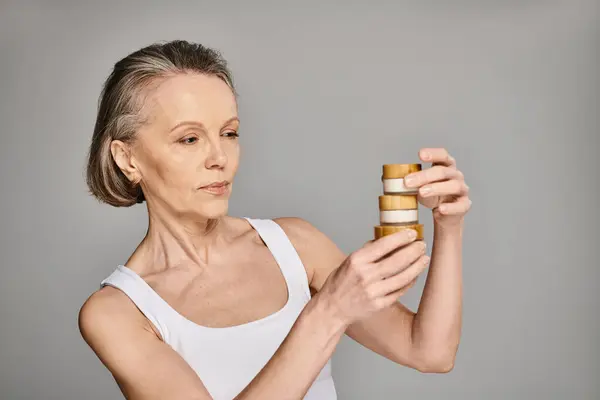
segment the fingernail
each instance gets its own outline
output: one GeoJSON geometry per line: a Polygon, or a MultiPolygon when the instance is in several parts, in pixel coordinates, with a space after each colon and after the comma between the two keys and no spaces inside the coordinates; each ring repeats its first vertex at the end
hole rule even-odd
{"type": "Polygon", "coordinates": [[[413,186],[411,185],[413,184],[415,180],[414,177],[405,177],[404,181],[405,185],[409,186],[413,186]]]}
{"type": "Polygon", "coordinates": [[[422,188],[421,187],[421,192],[424,196],[425,195],[431,192],[432,191],[431,187],[427,186],[422,188]]]}
{"type": "Polygon", "coordinates": [[[426,266],[429,263],[430,259],[430,257],[426,256],[423,258],[423,262],[426,266]]]}
{"type": "Polygon", "coordinates": [[[408,233],[409,238],[412,239],[416,238],[417,234],[417,232],[413,229],[408,229],[409,232],[408,233]]]}
{"type": "Polygon", "coordinates": [[[422,158],[425,160],[429,160],[430,158],[430,153],[426,152],[423,152],[422,154],[422,158]]]}

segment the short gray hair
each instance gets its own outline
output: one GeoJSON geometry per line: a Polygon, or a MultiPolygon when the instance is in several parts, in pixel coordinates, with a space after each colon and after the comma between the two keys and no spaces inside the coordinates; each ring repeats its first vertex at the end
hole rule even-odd
{"type": "Polygon", "coordinates": [[[232,75],[226,61],[218,50],[209,48],[197,43],[192,43],[182,40],[155,43],[131,53],[116,63],[103,86],[99,101],[97,115],[87,161],[86,182],[90,193],[100,201],[118,207],[125,207],[143,202],[145,198],[139,183],[130,181],[123,173],[113,159],[110,149],[111,140],[131,141],[135,138],[135,134],[144,121],[141,111],[144,103],[144,90],[149,88],[158,81],[173,75],[189,72],[215,76],[223,80],[237,97],[232,75]]]}

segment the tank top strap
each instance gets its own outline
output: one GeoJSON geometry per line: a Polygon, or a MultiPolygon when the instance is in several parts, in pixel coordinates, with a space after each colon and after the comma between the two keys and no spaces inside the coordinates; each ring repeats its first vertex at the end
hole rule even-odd
{"type": "Polygon", "coordinates": [[[108,277],[101,281],[100,287],[109,286],[115,287],[123,292],[156,328],[165,342],[169,342],[169,322],[162,319],[171,315],[172,311],[168,305],[158,295],[147,282],[136,273],[124,265],[119,265],[108,277]]]}
{"type": "Polygon", "coordinates": [[[292,288],[307,301],[310,300],[311,296],[306,270],[295,248],[287,235],[281,226],[271,219],[265,219],[244,217],[256,230],[275,258],[288,284],[288,286],[292,288]]]}

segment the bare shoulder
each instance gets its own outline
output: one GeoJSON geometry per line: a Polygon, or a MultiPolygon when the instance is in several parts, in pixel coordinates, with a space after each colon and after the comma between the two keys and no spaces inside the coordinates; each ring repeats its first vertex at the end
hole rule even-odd
{"type": "Polygon", "coordinates": [[[94,327],[102,324],[102,322],[108,320],[110,315],[114,312],[120,313],[121,311],[119,306],[121,303],[117,289],[107,286],[106,286],[91,294],[88,298],[87,298],[79,310],[78,319],[79,328],[84,338],[90,337],[93,333],[94,327]]]}
{"type": "Polygon", "coordinates": [[[78,326],[81,334],[85,341],[95,350],[105,342],[114,338],[123,330],[132,329],[148,330],[152,331],[147,320],[123,292],[115,288],[109,286],[105,286],[90,295],[80,308],[78,316],[78,326]]]}
{"type": "Polygon", "coordinates": [[[322,286],[330,273],[342,263],[347,256],[332,239],[314,225],[305,219],[298,217],[279,217],[272,220],[280,225],[287,235],[298,253],[307,271],[310,287],[318,291],[322,286]]]}
{"type": "Polygon", "coordinates": [[[211,399],[210,395],[199,377],[186,361],[171,347],[159,338],[152,329],[149,322],[131,301],[118,289],[106,286],[90,296],[84,303],[79,312],[79,328],[84,339],[112,375],[126,398],[134,400],[149,399],[193,399],[211,399]]]}

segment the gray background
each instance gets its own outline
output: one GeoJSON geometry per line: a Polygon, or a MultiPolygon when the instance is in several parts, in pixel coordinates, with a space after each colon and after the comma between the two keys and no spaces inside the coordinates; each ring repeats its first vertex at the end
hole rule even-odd
{"type": "MultiPolygon", "coordinates": [[[[426,375],[394,364],[344,337],[333,358],[333,371],[340,399],[596,399],[600,397],[598,230],[599,160],[599,3],[595,1],[462,1],[296,2],[143,2],[13,1],[0,5],[0,235],[0,399],[120,399],[120,394],[110,375],[78,336],[77,313],[83,301],[114,268],[128,257],[146,230],[146,210],[144,205],[122,210],[99,204],[86,194],[83,171],[101,85],[116,60],[153,41],[184,38],[220,49],[231,64],[240,94],[242,157],[229,214],[258,217],[300,216],[314,223],[349,253],[371,238],[378,216],[377,196],[381,193],[381,164],[416,162],[419,147],[446,147],[456,158],[471,188],[473,207],[466,220],[464,259],[464,329],[455,369],[446,375],[426,375]]],[[[414,310],[424,282],[424,275],[404,299],[414,310]]],[[[431,242],[432,215],[422,208],[421,219],[431,242]]]]}

